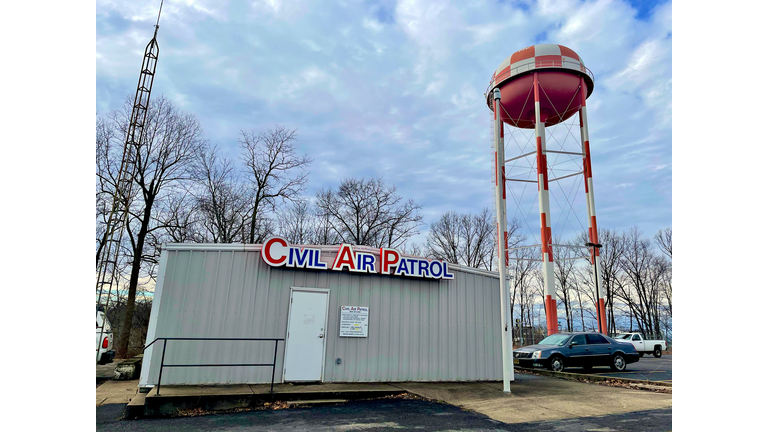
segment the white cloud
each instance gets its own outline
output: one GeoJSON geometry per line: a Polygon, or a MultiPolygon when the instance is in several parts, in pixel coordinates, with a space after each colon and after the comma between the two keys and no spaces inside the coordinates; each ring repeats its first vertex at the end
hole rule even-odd
{"type": "MultiPolygon", "coordinates": [[[[536,2],[463,2],[406,0],[395,2],[258,0],[253,2],[202,0],[165,1],[159,36],[161,50],[154,92],[164,93],[201,119],[209,138],[236,153],[236,136],[239,128],[258,130],[280,124],[299,128],[299,146],[315,158],[309,195],[318,187],[332,185],[345,176],[383,176],[403,194],[424,204],[424,215],[434,216],[451,209],[466,211],[492,207],[489,112],[482,97],[492,73],[504,57],[537,41],[563,44],[577,51],[596,76],[596,88],[588,103],[599,225],[620,228],[639,224],[648,233],[671,224],[671,3],[656,7],[646,19],[638,20],[629,4],[614,0],[555,0],[536,2]],[[640,221],[637,214],[654,216],[640,221]]],[[[152,33],[158,4],[153,0],[118,2],[97,1],[97,107],[100,113],[116,108],[134,89],[143,50],[152,33]]]]}

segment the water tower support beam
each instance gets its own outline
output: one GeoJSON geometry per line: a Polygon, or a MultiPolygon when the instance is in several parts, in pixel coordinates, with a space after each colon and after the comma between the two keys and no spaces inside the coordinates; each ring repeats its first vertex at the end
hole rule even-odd
{"type": "Polygon", "coordinates": [[[507,276],[508,254],[508,235],[506,222],[506,181],[504,157],[504,138],[503,123],[501,119],[501,113],[500,90],[494,89],[494,129],[495,163],[496,205],[497,225],[497,238],[499,263],[501,322],[503,378],[503,392],[510,393],[510,381],[514,379],[514,368],[511,362],[512,337],[510,293],[507,276]]]}
{"type": "MultiPolygon", "coordinates": [[[[581,102],[581,106],[579,113],[583,158],[583,170],[585,182],[585,189],[589,223],[589,230],[588,234],[590,243],[598,244],[598,232],[596,220],[595,202],[592,173],[586,105],[587,91],[587,87],[583,77],[581,80],[581,86],[580,90],[581,102]]],[[[604,334],[608,334],[605,305],[605,292],[601,275],[600,267],[599,248],[592,247],[590,252],[594,271],[594,277],[596,281],[598,293],[598,297],[596,307],[599,319],[599,327],[598,331],[604,334]]]]}
{"type": "Polygon", "coordinates": [[[534,72],[534,79],[535,127],[537,162],[537,171],[542,249],[543,272],[545,288],[545,311],[547,319],[547,334],[550,335],[558,332],[557,304],[557,297],[554,285],[554,274],[552,240],[548,182],[548,175],[546,155],[546,145],[545,118],[542,119],[540,103],[540,90],[538,78],[538,72],[534,72]]]}

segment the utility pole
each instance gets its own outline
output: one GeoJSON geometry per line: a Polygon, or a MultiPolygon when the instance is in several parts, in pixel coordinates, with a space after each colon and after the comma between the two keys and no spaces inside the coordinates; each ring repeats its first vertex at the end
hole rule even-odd
{"type": "Polygon", "coordinates": [[[601,299],[598,280],[597,278],[599,277],[597,266],[597,261],[595,258],[597,255],[597,249],[602,247],[602,244],[596,243],[588,242],[584,245],[592,248],[592,261],[594,266],[594,270],[596,289],[596,312],[598,328],[598,332],[602,333],[603,326],[601,324],[601,320],[600,299],[601,299]]]}
{"type": "Polygon", "coordinates": [[[494,150],[496,175],[495,180],[496,215],[497,223],[497,236],[496,240],[498,253],[500,293],[502,352],[502,364],[503,392],[510,393],[510,381],[514,379],[514,365],[510,364],[513,343],[512,338],[511,308],[509,278],[507,273],[508,257],[508,235],[506,221],[506,180],[504,150],[504,126],[501,120],[500,91],[496,88],[493,93],[494,103],[494,150]]]}

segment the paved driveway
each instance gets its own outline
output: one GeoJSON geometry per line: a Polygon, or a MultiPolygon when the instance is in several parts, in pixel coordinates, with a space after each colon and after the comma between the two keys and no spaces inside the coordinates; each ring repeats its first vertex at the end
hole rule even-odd
{"type": "MultiPolygon", "coordinates": [[[[594,367],[589,374],[602,376],[627,378],[644,380],[672,382],[672,355],[663,355],[659,358],[647,355],[641,358],[639,362],[627,365],[626,371],[620,372],[611,371],[610,367],[594,367]]],[[[579,368],[568,369],[564,372],[583,373],[588,373],[579,368]]]]}
{"type": "Polygon", "coordinates": [[[456,383],[395,383],[399,387],[426,398],[443,401],[465,409],[469,409],[486,415],[493,419],[506,423],[528,423],[536,421],[553,421],[577,419],[587,417],[619,416],[635,412],[671,409],[672,403],[672,395],[647,391],[621,388],[563,380],[557,378],[525,374],[515,374],[515,380],[511,385],[511,393],[502,393],[502,382],[456,383]]]}

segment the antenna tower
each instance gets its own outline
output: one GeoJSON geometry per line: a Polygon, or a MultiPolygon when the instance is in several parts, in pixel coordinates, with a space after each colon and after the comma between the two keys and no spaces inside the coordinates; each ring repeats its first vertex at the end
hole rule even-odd
{"type": "MultiPolygon", "coordinates": [[[[115,189],[112,195],[112,205],[102,242],[101,253],[97,252],[96,261],[97,278],[96,289],[98,293],[97,302],[97,317],[105,285],[107,289],[107,295],[104,307],[105,317],[107,312],[113,286],[117,278],[120,245],[128,218],[128,213],[132,198],[132,189],[136,167],[136,157],[141,146],[144,135],[144,129],[159,52],[159,47],[157,41],[157,35],[162,4],[162,0],[153,36],[145,50],[130,120],[123,151],[122,158],[115,189]]],[[[99,361],[99,348],[103,339],[104,325],[102,325],[99,343],[96,349],[97,361],[99,361]]]]}

